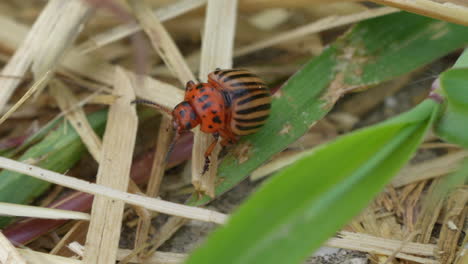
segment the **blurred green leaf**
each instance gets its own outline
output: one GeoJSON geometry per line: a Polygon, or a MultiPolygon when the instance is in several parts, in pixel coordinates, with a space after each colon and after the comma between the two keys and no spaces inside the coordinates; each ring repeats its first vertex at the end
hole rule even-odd
{"type": "Polygon", "coordinates": [[[196,250],[186,263],[192,264],[225,263],[235,264],[290,263],[300,263],[341,227],[364,208],[368,203],[410,159],[422,140],[438,107],[437,103],[431,100],[427,100],[405,114],[373,127],[363,129],[339,138],[335,141],[315,149],[310,154],[274,176],[251,197],[230,219],[227,224],[216,231],[200,249],[196,250]]]}
{"type": "Polygon", "coordinates": [[[446,106],[444,111],[438,121],[434,126],[436,134],[445,140],[452,143],[457,144],[464,147],[464,148],[468,148],[468,137],[467,133],[468,129],[467,115],[468,113],[464,111],[460,111],[455,108],[450,106],[446,106]]]}
{"type": "Polygon", "coordinates": [[[457,60],[453,67],[454,68],[467,68],[468,66],[468,49],[465,49],[464,51],[457,60]]]}
{"type": "Polygon", "coordinates": [[[27,138],[21,145],[13,149],[5,150],[0,153],[1,156],[6,157],[12,157],[23,151],[32,145],[32,144],[37,142],[45,137],[53,128],[57,126],[58,123],[63,122],[63,117],[61,118],[55,118],[42,127],[32,135],[27,138]]]}
{"type": "MultiPolygon", "coordinates": [[[[401,12],[361,22],[341,38],[324,50],[322,54],[308,63],[290,79],[274,97],[270,118],[265,127],[258,133],[243,138],[237,146],[231,149],[220,165],[218,174],[220,178],[215,194],[219,195],[235,186],[255,169],[303,135],[316,121],[321,119],[333,106],[336,100],[348,90],[380,83],[398,76],[412,71],[456,49],[468,45],[468,28],[404,12],[401,12]]],[[[194,195],[188,204],[200,205],[210,201],[209,197],[199,198],[194,195]]]]}
{"type": "Polygon", "coordinates": [[[435,132],[442,138],[449,142],[461,145],[466,148],[468,148],[468,70],[468,50],[465,50],[461,56],[458,59],[453,68],[442,73],[439,78],[440,82],[440,88],[435,91],[441,95],[444,99],[444,105],[437,122],[435,123],[434,128],[435,132]]]}
{"type": "Polygon", "coordinates": [[[468,112],[468,68],[458,68],[445,71],[440,77],[441,86],[448,102],[451,106],[456,108],[461,111],[465,111],[468,112]]]}
{"type": "MultiPolygon", "coordinates": [[[[62,122],[62,124],[48,134],[44,139],[27,150],[19,159],[21,161],[29,162],[42,168],[51,170],[56,172],[63,173],[69,169],[79,160],[86,149],[79,136],[71,125],[67,122],[62,122]]],[[[27,203],[41,194],[50,187],[50,183],[22,174],[10,171],[4,170],[0,173],[0,202],[18,203],[22,204],[27,203]]],[[[104,130],[107,117],[107,110],[102,110],[89,115],[88,119],[91,125],[96,132],[101,135],[104,130]]],[[[4,217],[0,219],[0,227],[9,222],[11,218],[4,217]]],[[[37,137],[36,133],[33,137],[37,137]]]]}

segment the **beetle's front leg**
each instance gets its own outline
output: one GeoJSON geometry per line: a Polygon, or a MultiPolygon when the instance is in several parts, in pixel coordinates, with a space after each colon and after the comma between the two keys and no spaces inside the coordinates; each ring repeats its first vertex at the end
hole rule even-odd
{"type": "Polygon", "coordinates": [[[205,152],[204,157],[205,155],[205,162],[202,173],[203,175],[207,171],[209,167],[210,161],[209,157],[214,149],[218,141],[220,134],[216,132],[217,133],[213,133],[213,136],[215,139],[209,146],[205,152]]]}

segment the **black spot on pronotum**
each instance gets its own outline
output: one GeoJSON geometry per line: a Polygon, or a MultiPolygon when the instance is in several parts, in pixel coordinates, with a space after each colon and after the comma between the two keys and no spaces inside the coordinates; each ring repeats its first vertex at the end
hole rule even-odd
{"type": "Polygon", "coordinates": [[[207,94],[204,95],[199,98],[198,99],[199,102],[202,103],[208,99],[209,97],[209,95],[205,95],[207,94]]]}
{"type": "Polygon", "coordinates": [[[201,93],[205,92],[205,88],[203,88],[201,89],[200,90],[201,93]]]}
{"type": "Polygon", "coordinates": [[[198,84],[196,87],[196,89],[200,89],[203,88],[204,85],[202,84],[198,84]]]}
{"type": "Polygon", "coordinates": [[[213,117],[212,121],[216,123],[220,124],[223,122],[221,121],[219,116],[214,116],[216,117],[213,117]]]}
{"type": "Polygon", "coordinates": [[[212,106],[212,102],[208,102],[206,103],[202,106],[202,110],[205,110],[212,106]]]}
{"type": "Polygon", "coordinates": [[[191,111],[190,114],[190,119],[192,120],[196,120],[197,117],[194,111],[191,111]]]}
{"type": "Polygon", "coordinates": [[[218,112],[216,110],[212,110],[211,112],[212,114],[216,114],[218,112]]]}
{"type": "Polygon", "coordinates": [[[185,125],[185,129],[191,129],[192,127],[190,122],[186,122],[185,125]]]}
{"type": "Polygon", "coordinates": [[[181,110],[180,112],[179,110],[179,114],[182,118],[186,116],[185,115],[186,111],[185,110],[181,110]]]}
{"type": "Polygon", "coordinates": [[[212,125],[208,125],[208,126],[210,129],[214,127],[212,125]]]}

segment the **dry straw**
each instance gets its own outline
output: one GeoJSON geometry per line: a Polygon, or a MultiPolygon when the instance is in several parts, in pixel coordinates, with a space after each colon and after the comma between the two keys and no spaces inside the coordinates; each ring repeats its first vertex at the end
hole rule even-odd
{"type": "Polygon", "coordinates": [[[49,92],[55,99],[67,119],[71,124],[82,140],[93,157],[98,163],[100,162],[101,154],[102,143],[100,139],[94,131],[89,123],[85,113],[80,104],[78,100],[70,90],[64,83],[58,80],[53,80],[50,85],[49,92]]]}
{"type": "Polygon", "coordinates": [[[339,233],[339,238],[332,238],[325,244],[328,246],[353,250],[371,253],[375,253],[385,255],[392,255],[393,252],[400,251],[395,256],[399,258],[413,261],[419,263],[434,264],[441,263],[428,257],[435,257],[437,249],[434,245],[409,242],[406,243],[402,241],[377,237],[366,234],[343,231],[339,233]]]}
{"type": "Polygon", "coordinates": [[[143,207],[154,211],[201,221],[210,222],[221,224],[227,220],[227,216],[217,212],[201,208],[193,207],[165,201],[159,199],[151,198],[119,191],[108,187],[67,176],[27,164],[10,159],[0,157],[0,168],[9,170],[32,176],[39,179],[91,194],[105,196],[117,200],[121,200],[127,203],[143,207]]]}
{"type": "MultiPolygon", "coordinates": [[[[112,28],[104,32],[97,34],[93,36],[87,41],[83,43],[76,47],[77,51],[81,53],[85,54],[126,37],[130,36],[130,35],[142,30],[140,24],[134,23],[129,23],[112,28]]],[[[155,10],[152,14],[156,17],[162,22],[169,20],[185,13],[194,9],[202,6],[208,0],[181,0],[172,4],[155,10]]]]}
{"type": "Polygon", "coordinates": [[[64,210],[45,208],[34,206],[22,205],[7,203],[0,202],[0,215],[4,215],[22,217],[31,217],[49,219],[63,219],[86,220],[90,220],[90,214],[80,212],[64,210]]]}
{"type": "Polygon", "coordinates": [[[25,264],[27,263],[23,257],[19,254],[17,250],[4,235],[0,231],[0,263],[5,263],[5,264],[9,263],[20,264],[25,264]]]}
{"type": "MultiPolygon", "coordinates": [[[[178,204],[126,192],[136,126],[135,110],[129,103],[135,96],[153,101],[170,110],[183,99],[183,90],[148,76],[137,76],[131,72],[114,66],[88,53],[140,30],[142,26],[169,70],[183,85],[186,81],[195,79],[188,66],[200,61],[200,79],[204,81],[208,73],[217,68],[231,68],[238,1],[220,0],[208,0],[201,52],[196,50],[190,60],[184,59],[161,22],[166,21],[203,5],[207,0],[181,0],[152,11],[140,1],[130,1],[141,24],[125,24],[93,36],[87,41],[76,47],[72,45],[92,10],[80,0],[63,1],[51,0],[30,29],[7,16],[0,16],[0,26],[10,30],[0,32],[2,48],[17,50],[2,71],[3,75],[24,76],[31,67],[36,82],[2,119],[1,123],[33,94],[41,90],[52,78],[50,91],[62,110],[77,131],[94,158],[100,163],[98,185],[0,157],[0,167],[26,174],[60,185],[96,195],[86,251],[78,245],[75,252],[84,257],[84,261],[15,248],[4,237],[0,236],[0,262],[29,263],[113,263],[132,253],[117,247],[124,203],[171,215],[165,224],[157,231],[151,252],[159,247],[190,219],[224,224],[228,216],[217,212],[178,204]],[[105,89],[113,94],[99,97],[112,106],[103,146],[89,125],[81,107],[105,89]],[[61,81],[52,79],[55,71],[96,92],[80,102],[61,81]]],[[[418,263],[440,263],[437,249],[443,249],[442,262],[456,259],[458,241],[467,212],[465,205],[467,200],[467,190],[460,189],[450,194],[448,201],[440,200],[420,210],[422,220],[413,227],[421,231],[420,243],[384,238],[387,226],[398,227],[397,235],[403,233],[403,228],[394,221],[395,217],[389,214],[378,219],[373,206],[367,209],[364,216],[350,224],[351,228],[360,225],[361,231],[373,234],[343,232],[326,242],[328,246],[357,250],[377,255],[381,263],[390,262],[394,257],[418,263]],[[440,219],[442,225],[438,245],[426,244],[432,237],[432,231],[440,212],[447,211],[440,219]]],[[[468,156],[465,151],[459,151],[423,163],[409,166],[391,183],[402,190],[402,200],[414,203],[406,208],[409,222],[417,202],[422,199],[426,185],[431,185],[424,194],[429,197],[442,181],[438,178],[431,182],[426,180],[444,175],[456,169],[460,161],[468,156]]],[[[389,6],[346,15],[325,17],[305,26],[293,29],[237,49],[235,55],[243,55],[329,29],[399,11],[389,6]]],[[[468,26],[468,9],[455,0],[440,2],[425,0],[372,0],[375,2],[468,26]]],[[[211,168],[206,175],[201,175],[206,147],[214,138],[197,131],[193,153],[192,181],[197,190],[214,197],[218,151],[213,151],[211,168]]],[[[157,196],[165,167],[164,157],[171,134],[165,132],[170,125],[170,118],[164,118],[159,131],[158,146],[147,191],[147,196],[157,196]]],[[[88,219],[88,214],[35,207],[0,204],[0,214],[53,218],[88,219]]],[[[253,177],[261,177],[287,165],[303,156],[308,150],[281,156],[254,172],[253,177]]],[[[310,1],[240,1],[240,8],[256,11],[266,7],[302,7],[310,1]]],[[[4,107],[22,78],[0,78],[0,109],[4,107]]],[[[187,255],[161,252],[157,252],[144,263],[182,263],[187,255]]],[[[144,227],[138,230],[137,240],[140,245],[146,240],[150,223],[148,211],[136,208],[144,227]]],[[[386,205],[395,206],[397,214],[402,212],[395,190],[389,186],[389,195],[395,204],[385,201],[386,205]]],[[[67,234],[53,252],[65,245],[67,234]]],[[[131,185],[131,191],[138,193],[136,186],[131,185]]],[[[322,4],[327,1],[318,0],[314,4],[322,4]]],[[[68,234],[74,233],[73,227],[68,234]]]]}
{"type": "MultiPolygon", "coordinates": [[[[236,21],[237,11],[237,0],[209,0],[207,6],[204,31],[202,42],[200,72],[199,76],[201,80],[206,80],[208,74],[217,68],[232,68],[232,59],[236,21]]],[[[206,134],[196,128],[194,131],[194,142],[192,154],[192,183],[198,191],[205,193],[212,197],[215,197],[215,183],[217,172],[219,150],[222,148],[218,145],[209,157],[211,162],[208,170],[203,176],[202,173],[205,163],[205,155],[206,147],[214,140],[212,135],[206,134]]]]}
{"type": "MultiPolygon", "coordinates": [[[[78,0],[65,1],[57,0],[51,0],[47,5],[36,21],[25,39],[21,44],[17,43],[20,46],[4,68],[1,73],[3,75],[24,76],[31,65],[35,78],[40,78],[48,71],[52,70],[64,53],[72,44],[79,32],[83,23],[89,15],[91,10],[89,6],[82,1],[78,0]]],[[[20,82],[20,79],[6,78],[0,78],[0,86],[3,90],[0,94],[0,109],[3,109],[20,82]]],[[[7,32],[15,32],[11,28],[7,32]]],[[[18,39],[16,34],[15,38],[18,39]]]]}
{"type": "Polygon", "coordinates": [[[371,9],[359,13],[343,16],[334,16],[326,17],[295,29],[277,35],[271,38],[248,45],[235,50],[234,56],[241,56],[269,47],[285,42],[297,39],[311,34],[316,33],[357,22],[367,19],[400,11],[398,9],[387,7],[381,7],[383,8],[371,9]]]}
{"type": "MultiPolygon", "coordinates": [[[[135,97],[134,91],[131,80],[123,70],[117,67],[115,71],[114,82],[114,92],[118,99],[110,106],[106,128],[103,141],[102,151],[96,183],[121,191],[126,191],[128,187],[130,169],[133,155],[133,150],[135,143],[138,119],[136,113],[135,106],[131,104],[135,97]]],[[[114,230],[121,230],[121,222],[125,202],[98,195],[94,197],[91,215],[91,219],[86,242],[86,247],[84,259],[84,263],[110,263],[115,263],[120,233],[114,230]]]]}
{"type": "MultiPolygon", "coordinates": [[[[63,68],[59,67],[57,69],[60,73],[65,70],[69,71],[110,87],[113,85],[114,66],[95,57],[81,54],[75,48],[71,48],[62,59],[61,64],[63,68]]],[[[154,101],[167,109],[171,109],[183,99],[183,91],[169,84],[157,80],[147,76],[138,76],[130,71],[125,70],[133,81],[139,80],[139,85],[135,87],[135,92],[138,97],[154,101]]],[[[0,39],[4,40],[5,47],[14,50],[17,46],[26,45],[27,41],[26,34],[29,31],[27,27],[14,21],[11,17],[0,17],[0,27],[10,28],[9,32],[15,32],[15,34],[11,34],[6,31],[0,31],[0,39]]],[[[8,78],[0,78],[0,85],[3,87],[8,87],[14,82],[15,87],[20,82],[16,79],[8,78]]],[[[2,72],[4,75],[23,76],[28,66],[20,71],[9,71],[7,65],[2,72]]],[[[19,48],[8,64],[19,66],[15,58],[16,54],[26,53],[19,48]]],[[[29,52],[22,57],[30,58],[29,52]]],[[[35,25],[39,22],[36,22],[30,32],[33,32],[35,25]]],[[[72,0],[76,2],[81,0],[72,0]]]]}
{"type": "MultiPolygon", "coordinates": [[[[145,259],[143,263],[148,264],[176,264],[183,263],[187,256],[186,254],[165,252],[158,251],[151,256],[145,259]]],[[[76,242],[71,242],[68,246],[69,249],[75,253],[80,256],[84,256],[84,249],[82,245],[76,242]]],[[[117,253],[117,260],[122,261],[131,251],[127,249],[119,249],[117,253]]],[[[138,259],[133,258],[129,261],[138,263],[138,259]]]]}
{"type": "Polygon", "coordinates": [[[373,2],[389,6],[392,6],[404,10],[422,15],[431,17],[466,26],[468,26],[468,7],[462,5],[456,0],[446,0],[440,3],[436,0],[370,0],[373,2]]]}
{"type": "Polygon", "coordinates": [[[80,264],[84,263],[81,261],[76,259],[59,256],[48,254],[41,252],[34,251],[29,249],[17,249],[27,262],[29,264],[80,264]]]}
{"type": "MultiPolygon", "coordinates": [[[[167,67],[180,82],[182,86],[189,81],[196,79],[190,70],[175,42],[166,30],[159,19],[152,13],[149,7],[143,1],[135,0],[128,1],[143,29],[148,36],[153,47],[162,59],[167,67]]],[[[160,124],[157,143],[150,176],[148,183],[146,194],[150,197],[155,197],[159,195],[159,190],[166,166],[166,159],[173,134],[172,122],[171,118],[167,116],[163,116],[160,124]]],[[[135,242],[135,248],[139,249],[146,244],[151,224],[151,218],[140,218],[138,224],[135,242]]]]}
{"type": "Polygon", "coordinates": [[[44,87],[51,78],[52,77],[52,73],[53,72],[49,71],[43,74],[20,99],[20,100],[13,105],[0,119],[0,124],[1,124],[11,116],[19,107],[37,91],[44,87]]]}

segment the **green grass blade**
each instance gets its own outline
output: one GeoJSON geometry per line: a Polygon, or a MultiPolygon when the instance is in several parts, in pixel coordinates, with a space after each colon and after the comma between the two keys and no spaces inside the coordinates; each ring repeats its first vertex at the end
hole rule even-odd
{"type": "Polygon", "coordinates": [[[465,49],[464,51],[457,60],[453,67],[454,68],[467,68],[468,66],[468,49],[465,49]]]}
{"type": "MultiPolygon", "coordinates": [[[[216,189],[217,196],[233,187],[246,177],[251,172],[304,134],[315,122],[323,117],[331,108],[343,91],[351,87],[373,85],[412,71],[468,43],[468,28],[404,12],[400,12],[362,22],[330,46],[319,56],[307,64],[288,81],[274,98],[272,105],[271,117],[264,128],[256,134],[243,138],[237,146],[231,149],[220,165],[218,172],[220,182],[216,189]]],[[[209,196],[198,200],[198,196],[194,196],[188,203],[194,205],[200,205],[210,201],[209,196]]]]}
{"type": "Polygon", "coordinates": [[[63,122],[63,117],[61,118],[55,118],[46,124],[33,134],[26,139],[21,145],[15,148],[11,149],[2,150],[0,153],[1,156],[10,158],[20,153],[32,145],[32,144],[37,142],[44,138],[49,132],[61,122],[63,122]]]}
{"type": "Polygon", "coordinates": [[[468,94],[468,49],[466,49],[458,59],[452,69],[446,71],[439,76],[440,87],[434,92],[440,95],[444,100],[444,105],[434,126],[434,131],[442,138],[448,141],[462,146],[468,148],[468,94]]]}
{"type": "Polygon", "coordinates": [[[227,263],[234,264],[250,264],[301,263],[315,249],[361,210],[408,161],[419,145],[432,120],[438,106],[434,101],[427,100],[409,112],[382,124],[352,133],[316,149],[307,156],[275,175],[234,214],[226,225],[213,233],[205,245],[194,252],[186,263],[192,264],[227,263]]]}
{"type": "MultiPolygon", "coordinates": [[[[79,136],[71,125],[67,121],[63,123],[47,135],[44,139],[27,150],[18,160],[30,162],[40,167],[62,173],[69,169],[79,160],[86,149],[79,136]]],[[[50,187],[50,183],[42,181],[24,174],[3,170],[0,174],[0,202],[20,203],[23,204],[31,201],[50,187]]],[[[107,111],[100,111],[87,116],[91,125],[98,134],[102,134],[104,130],[107,117],[107,111]]],[[[0,218],[0,226],[5,225],[12,218],[0,218]]]]}
{"type": "Polygon", "coordinates": [[[458,144],[468,149],[468,68],[453,68],[440,75],[440,83],[442,95],[445,98],[443,111],[441,111],[440,116],[435,125],[435,132],[442,138],[452,143],[458,144]]]}

